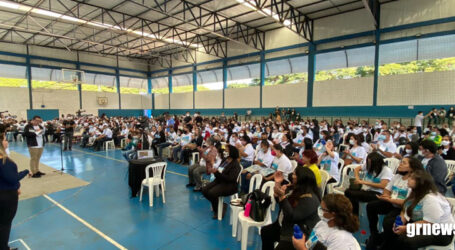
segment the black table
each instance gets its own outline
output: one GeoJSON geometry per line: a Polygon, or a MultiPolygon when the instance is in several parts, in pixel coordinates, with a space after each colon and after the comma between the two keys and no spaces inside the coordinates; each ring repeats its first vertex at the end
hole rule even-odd
{"type": "MultiPolygon", "coordinates": [[[[154,163],[165,162],[163,159],[159,158],[148,158],[150,159],[131,160],[129,161],[128,172],[128,183],[130,187],[132,193],[132,197],[136,197],[138,193],[140,190],[142,181],[146,178],[145,170],[147,166],[154,163]]],[[[153,173],[151,169],[150,168],[149,176],[152,177],[153,173]]]]}

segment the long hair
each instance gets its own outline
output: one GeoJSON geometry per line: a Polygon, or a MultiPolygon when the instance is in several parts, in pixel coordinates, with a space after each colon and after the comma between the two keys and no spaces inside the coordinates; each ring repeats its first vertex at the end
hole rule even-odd
{"type": "Polygon", "coordinates": [[[353,214],[353,209],[352,204],[349,199],[345,196],[340,194],[328,194],[324,196],[323,200],[329,211],[335,213],[334,221],[337,227],[341,228],[349,232],[354,233],[359,230],[360,225],[359,220],[357,216],[353,214]]]}
{"type": "Polygon", "coordinates": [[[2,163],[5,164],[7,160],[12,161],[8,156],[6,152],[6,150],[3,145],[3,141],[5,140],[6,127],[4,125],[0,124],[0,155],[2,158],[2,163]]]}
{"type": "Polygon", "coordinates": [[[293,183],[292,188],[293,192],[289,197],[289,201],[293,207],[297,206],[299,198],[304,194],[312,193],[312,195],[316,195],[319,201],[321,200],[321,196],[320,191],[317,185],[316,178],[312,170],[306,167],[299,166],[295,168],[295,172],[297,179],[296,183],[293,183]]]}
{"type": "Polygon", "coordinates": [[[434,183],[433,177],[424,170],[418,170],[413,172],[411,176],[415,181],[415,186],[408,197],[404,202],[405,204],[410,201],[411,205],[407,207],[406,212],[409,217],[412,217],[413,211],[417,205],[424,197],[426,195],[430,193],[438,193],[438,189],[434,183]]]}
{"type": "Polygon", "coordinates": [[[384,156],[383,156],[377,152],[371,152],[367,157],[367,162],[366,167],[368,174],[370,174],[372,176],[374,175],[376,177],[380,174],[385,164],[384,160],[384,156]]]}

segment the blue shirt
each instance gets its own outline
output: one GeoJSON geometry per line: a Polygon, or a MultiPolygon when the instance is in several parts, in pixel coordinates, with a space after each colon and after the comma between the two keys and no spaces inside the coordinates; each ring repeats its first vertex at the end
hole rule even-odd
{"type": "Polygon", "coordinates": [[[19,181],[26,176],[29,172],[28,170],[20,171],[22,172],[18,173],[17,165],[15,163],[8,159],[6,161],[4,165],[3,163],[3,159],[0,159],[0,190],[18,190],[20,187],[20,183],[19,181]]]}
{"type": "Polygon", "coordinates": [[[167,129],[165,130],[169,132],[170,130],[169,126],[173,126],[175,123],[174,119],[172,118],[168,120],[167,119],[166,126],[169,128],[165,128],[167,129]]]}

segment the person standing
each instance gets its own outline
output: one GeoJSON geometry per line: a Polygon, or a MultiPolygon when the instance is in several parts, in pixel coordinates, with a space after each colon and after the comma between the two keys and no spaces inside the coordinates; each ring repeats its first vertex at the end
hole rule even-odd
{"type": "Polygon", "coordinates": [[[419,111],[415,118],[414,125],[417,128],[417,132],[419,136],[419,140],[422,136],[422,129],[424,121],[424,119],[432,113],[433,112],[431,112],[425,116],[423,115],[423,111],[419,111]]]}
{"type": "Polygon", "coordinates": [[[7,143],[5,139],[5,126],[0,125],[0,249],[10,249],[8,245],[12,222],[17,210],[18,204],[18,197],[20,193],[19,189],[20,185],[19,181],[27,175],[30,171],[25,170],[18,173],[17,166],[8,156],[6,152],[7,148],[7,143]]]}
{"type": "Polygon", "coordinates": [[[45,144],[44,139],[44,129],[41,125],[42,121],[40,116],[34,116],[32,120],[25,126],[24,131],[24,135],[25,135],[30,155],[30,171],[33,178],[38,178],[46,174],[39,171],[39,165],[41,156],[43,152],[43,148],[45,144]]]}
{"type": "Polygon", "coordinates": [[[64,138],[64,147],[63,151],[69,150],[70,152],[72,149],[72,143],[74,131],[75,125],[76,127],[74,120],[69,117],[63,121],[63,125],[65,129],[64,138]]]}

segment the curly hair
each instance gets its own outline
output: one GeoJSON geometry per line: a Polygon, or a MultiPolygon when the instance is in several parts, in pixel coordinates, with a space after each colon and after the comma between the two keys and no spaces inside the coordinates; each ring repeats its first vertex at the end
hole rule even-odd
{"type": "Polygon", "coordinates": [[[336,226],[345,230],[349,232],[354,233],[359,230],[360,225],[359,220],[357,216],[352,213],[353,209],[352,205],[350,201],[346,196],[339,194],[328,194],[324,196],[323,201],[326,205],[327,209],[331,212],[336,214],[334,219],[336,226]]]}

